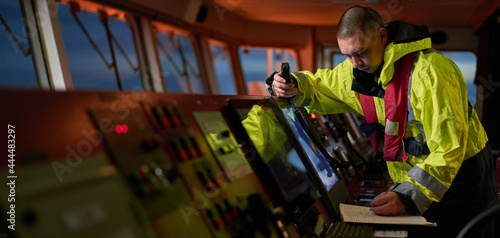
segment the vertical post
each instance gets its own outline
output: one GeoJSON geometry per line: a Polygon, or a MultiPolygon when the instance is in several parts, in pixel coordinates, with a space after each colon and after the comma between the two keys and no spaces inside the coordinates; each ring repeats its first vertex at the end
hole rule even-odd
{"type": "Polygon", "coordinates": [[[50,83],[51,90],[65,91],[69,89],[73,89],[73,84],[66,55],[62,34],[57,13],[57,3],[53,0],[34,0],[36,15],[42,41],[42,46],[46,56],[46,60],[47,70],[51,84],[50,83]]]}
{"type": "Polygon", "coordinates": [[[113,67],[115,74],[116,79],[117,81],[118,89],[123,92],[123,89],[120,78],[117,65],[116,59],[112,42],[112,37],[111,33],[109,29],[108,21],[108,17],[107,13],[103,10],[102,10],[98,12],[100,13],[99,17],[106,30],[108,42],[112,59],[112,63],[111,63],[110,67],[113,67]]]}
{"type": "Polygon", "coordinates": [[[140,23],[139,25],[141,30],[140,33],[142,37],[145,55],[145,60],[147,63],[147,68],[149,71],[149,78],[153,91],[158,92],[165,92],[165,85],[162,77],[161,76],[161,68],[158,57],[156,49],[156,43],[153,31],[152,26],[149,20],[143,17],[140,17],[140,23]]]}
{"type": "Polygon", "coordinates": [[[51,90],[51,83],[49,78],[49,74],[46,67],[44,54],[43,51],[43,47],[41,39],[37,25],[37,21],[33,6],[31,1],[27,0],[23,0],[19,2],[25,14],[25,22],[26,30],[32,54],[32,58],[37,76],[39,88],[43,90],[51,90]]]}

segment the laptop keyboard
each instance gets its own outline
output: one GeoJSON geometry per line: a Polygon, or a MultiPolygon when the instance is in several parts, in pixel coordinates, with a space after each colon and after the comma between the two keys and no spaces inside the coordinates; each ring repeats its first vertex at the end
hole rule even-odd
{"type": "Polygon", "coordinates": [[[323,237],[328,238],[370,238],[373,236],[374,230],[373,226],[368,225],[364,224],[360,224],[344,222],[334,222],[328,230],[325,236],[323,237]]]}

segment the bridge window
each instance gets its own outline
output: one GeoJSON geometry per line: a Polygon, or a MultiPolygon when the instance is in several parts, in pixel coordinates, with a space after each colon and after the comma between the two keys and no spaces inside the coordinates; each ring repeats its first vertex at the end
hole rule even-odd
{"type": "Polygon", "coordinates": [[[294,51],[288,49],[270,48],[248,47],[240,47],[239,52],[240,61],[247,90],[247,94],[252,95],[269,95],[265,88],[265,78],[273,72],[276,71],[280,71],[281,62],[289,62],[290,66],[290,71],[293,72],[297,71],[295,56],[294,51]]]}
{"type": "MultiPolygon", "coordinates": [[[[31,38],[26,29],[27,25],[24,20],[23,16],[23,12],[20,1],[0,1],[0,8],[0,39],[0,71],[2,75],[0,78],[0,87],[7,88],[39,88],[36,71],[34,66],[33,51],[30,41],[31,38]]],[[[37,26],[33,21],[32,26],[37,26]]]]}
{"type": "Polygon", "coordinates": [[[212,58],[212,61],[219,88],[219,94],[230,95],[236,95],[237,93],[231,62],[229,51],[227,44],[218,41],[210,40],[209,45],[212,58]]]}
{"type": "Polygon", "coordinates": [[[133,35],[128,23],[127,22],[125,13],[102,5],[86,1],[70,2],[64,1],[58,4],[58,13],[70,70],[74,88],[78,90],[143,90],[133,35]]]}
{"type": "Polygon", "coordinates": [[[165,24],[155,23],[154,26],[155,38],[156,46],[161,66],[161,73],[167,92],[182,93],[194,93],[201,94],[205,93],[201,76],[194,48],[189,36],[189,33],[165,24]]]}

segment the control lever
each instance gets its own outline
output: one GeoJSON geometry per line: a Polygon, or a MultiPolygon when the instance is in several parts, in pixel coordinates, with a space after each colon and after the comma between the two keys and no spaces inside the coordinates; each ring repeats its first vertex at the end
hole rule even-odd
{"type": "Polygon", "coordinates": [[[282,77],[286,80],[286,83],[291,83],[290,67],[288,62],[283,62],[281,65],[281,73],[282,77]]]}
{"type": "MultiPolygon", "coordinates": [[[[281,67],[281,75],[286,81],[286,83],[290,83],[292,82],[291,80],[290,67],[288,62],[282,62],[281,67]]],[[[293,102],[292,98],[287,98],[287,101],[292,105],[294,113],[297,110],[293,102]]]]}

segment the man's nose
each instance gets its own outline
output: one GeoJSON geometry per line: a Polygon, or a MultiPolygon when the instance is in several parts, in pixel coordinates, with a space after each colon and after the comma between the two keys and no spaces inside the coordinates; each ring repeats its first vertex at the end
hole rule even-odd
{"type": "Polygon", "coordinates": [[[357,56],[353,56],[351,61],[353,65],[354,68],[358,68],[359,66],[363,65],[363,64],[362,60],[358,57],[357,56]]]}

